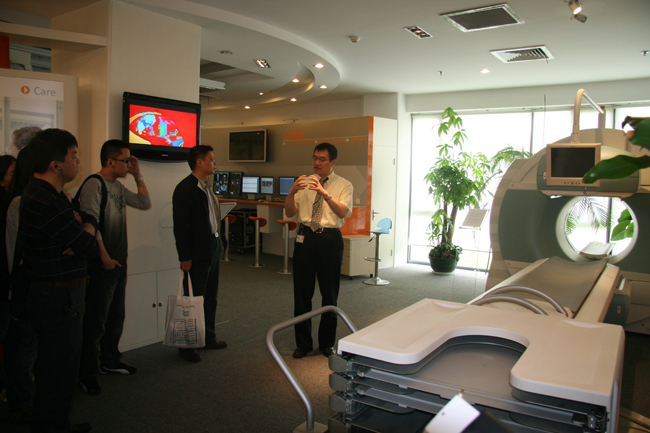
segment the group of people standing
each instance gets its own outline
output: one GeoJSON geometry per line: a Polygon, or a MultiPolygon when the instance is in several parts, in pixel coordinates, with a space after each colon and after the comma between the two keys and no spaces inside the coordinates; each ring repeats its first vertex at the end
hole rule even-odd
{"type": "MultiPolygon", "coordinates": [[[[146,211],[152,206],[138,159],[131,155],[128,143],[117,140],[106,141],[100,151],[101,171],[86,178],[74,199],[64,192],[64,185],[76,178],[79,168],[77,139],[67,131],[53,128],[44,130],[33,128],[17,130],[12,137],[18,156],[0,156],[0,229],[6,248],[0,248],[0,341],[4,348],[7,396],[10,421],[31,423],[33,433],[87,432],[92,428],[89,423],[70,424],[70,411],[73,398],[79,385],[89,396],[101,393],[97,373],[131,375],[138,369],[124,363],[118,347],[124,325],[128,243],[126,224],[126,206],[146,211]],[[118,180],[133,175],[138,191],[132,192],[118,180]],[[29,391],[34,371],[34,397],[29,391]]],[[[316,175],[298,177],[284,205],[288,217],[296,216],[300,223],[294,256],[294,312],[296,316],[310,311],[317,277],[324,305],[337,305],[343,245],[340,228],[352,212],[352,184],[332,171],[337,159],[337,149],[327,142],[316,146],[311,160],[316,175]]],[[[194,295],[203,296],[206,324],[206,349],[224,349],[228,343],[217,339],[215,328],[220,254],[225,245],[218,199],[212,192],[210,180],[216,169],[212,146],[199,145],[188,150],[188,161],[191,173],[176,186],[172,198],[175,242],[187,292],[187,277],[191,279],[194,295]]],[[[326,356],[333,354],[336,329],[336,316],[330,312],[322,317],[318,340],[320,351],[326,356]]],[[[311,326],[309,321],[296,325],[296,348],[292,357],[301,359],[312,350],[311,326]]],[[[201,361],[200,353],[191,349],[179,349],[179,356],[190,362],[201,361]]]]}

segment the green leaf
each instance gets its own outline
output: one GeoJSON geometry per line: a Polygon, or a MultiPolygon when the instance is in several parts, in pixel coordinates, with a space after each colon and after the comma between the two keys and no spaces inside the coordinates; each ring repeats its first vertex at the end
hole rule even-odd
{"type": "Polygon", "coordinates": [[[646,155],[639,157],[635,157],[624,155],[619,155],[613,158],[601,161],[585,174],[583,181],[589,185],[600,179],[623,179],[629,177],[637,171],[644,168],[650,167],[650,156],[646,155]]]}
{"type": "Polygon", "coordinates": [[[634,128],[634,135],[628,140],[633,144],[641,146],[645,148],[650,149],[650,118],[645,118],[633,117],[627,116],[623,122],[622,127],[628,124],[634,128]]]}

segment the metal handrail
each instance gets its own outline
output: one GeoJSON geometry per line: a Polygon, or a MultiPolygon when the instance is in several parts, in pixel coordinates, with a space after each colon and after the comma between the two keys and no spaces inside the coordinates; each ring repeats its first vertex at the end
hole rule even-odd
{"type": "Polygon", "coordinates": [[[285,321],[278,324],[269,329],[267,333],[266,342],[268,349],[278,365],[304,404],[306,409],[307,414],[306,427],[308,432],[314,432],[314,413],[312,404],[306,393],[282,358],[274,344],[273,337],[276,332],[307,320],[319,315],[329,312],[337,314],[346,324],[353,334],[357,329],[345,313],[337,307],[333,306],[325,306],[320,308],[285,321]]]}

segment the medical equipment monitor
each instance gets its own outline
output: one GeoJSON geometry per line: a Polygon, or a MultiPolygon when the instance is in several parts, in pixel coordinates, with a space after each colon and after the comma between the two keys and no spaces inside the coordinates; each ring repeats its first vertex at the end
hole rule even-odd
{"type": "Polygon", "coordinates": [[[288,196],[290,188],[292,187],[294,183],[296,178],[294,177],[286,177],[280,176],[279,179],[279,195],[284,196],[288,196]]]}
{"type": "Polygon", "coordinates": [[[596,187],[600,187],[600,181],[590,184],[585,184],[582,180],[583,176],[600,161],[601,151],[601,143],[554,143],[547,145],[546,156],[546,184],[558,186],[575,186],[596,187]]]}
{"type": "Polygon", "coordinates": [[[266,162],[267,144],[267,130],[258,130],[256,131],[230,132],[229,136],[229,162],[266,162]]]}
{"type": "Polygon", "coordinates": [[[213,190],[214,194],[219,195],[228,195],[229,176],[229,172],[214,172],[214,179],[213,190]]]}
{"type": "Polygon", "coordinates": [[[228,196],[232,196],[236,197],[242,195],[242,184],[243,172],[230,172],[229,178],[228,191],[228,196]]]}
{"type": "Polygon", "coordinates": [[[247,194],[260,194],[260,178],[256,176],[243,176],[242,181],[242,193],[247,194]]]}
{"type": "Polygon", "coordinates": [[[260,177],[260,193],[262,194],[273,195],[274,193],[274,177],[260,177]]]}
{"type": "Polygon", "coordinates": [[[190,148],[200,144],[200,122],[201,108],[200,104],[132,93],[123,92],[122,137],[123,141],[130,143],[131,154],[143,159],[154,160],[186,160],[190,148]]]}

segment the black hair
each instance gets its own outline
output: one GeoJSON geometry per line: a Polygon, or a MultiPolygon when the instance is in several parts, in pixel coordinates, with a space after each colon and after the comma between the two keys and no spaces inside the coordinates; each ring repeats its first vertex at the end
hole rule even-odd
{"type": "Polygon", "coordinates": [[[208,153],[214,150],[211,146],[207,145],[198,145],[191,148],[188,154],[188,162],[191,170],[194,171],[197,164],[197,161],[199,158],[204,159],[208,153]]]}
{"type": "Polygon", "coordinates": [[[33,165],[34,173],[42,174],[46,173],[52,161],[64,162],[70,148],[77,148],[77,140],[71,133],[65,130],[54,128],[49,128],[38,132],[30,144],[27,148],[31,148],[33,159],[33,165]]]}
{"type": "Polygon", "coordinates": [[[121,154],[123,149],[130,149],[129,143],[116,139],[112,139],[105,142],[102,147],[100,153],[100,158],[102,167],[106,167],[109,159],[119,157],[121,154]]]}
{"type": "Polygon", "coordinates": [[[338,153],[337,149],[333,144],[326,142],[318,144],[314,149],[314,153],[316,151],[321,151],[325,150],[328,151],[330,161],[335,160],[337,159],[337,155],[338,153]]]}
{"type": "MultiPolygon", "coordinates": [[[[15,158],[11,155],[4,155],[0,156],[0,180],[4,179],[4,178],[12,164],[16,162],[16,158],[15,158]]],[[[5,185],[4,189],[8,190],[9,189],[9,185],[5,185]]]]}

